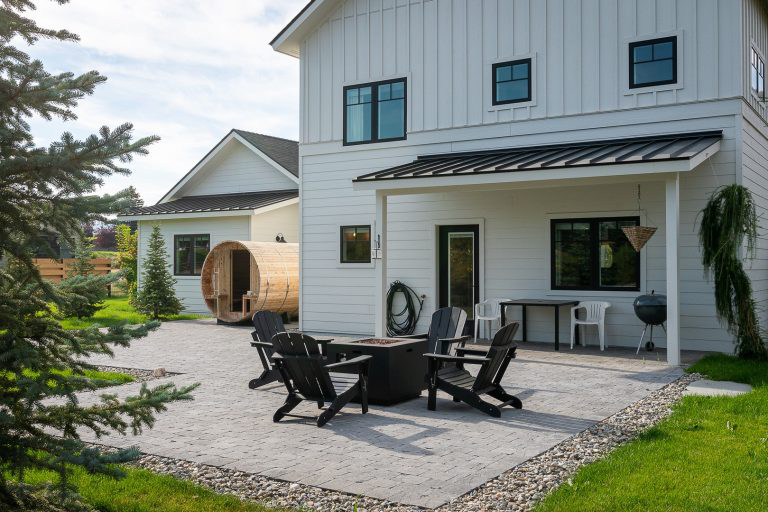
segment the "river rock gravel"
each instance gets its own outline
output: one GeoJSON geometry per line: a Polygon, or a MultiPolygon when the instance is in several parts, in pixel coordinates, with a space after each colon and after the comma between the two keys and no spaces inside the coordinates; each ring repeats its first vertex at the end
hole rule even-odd
{"type": "MultiPolygon", "coordinates": [[[[568,483],[571,476],[581,467],[603,457],[618,446],[634,438],[671,414],[672,406],[679,401],[687,385],[702,377],[696,374],[687,374],[643,399],[546,451],[511,469],[470,492],[438,508],[439,512],[456,511],[500,511],[521,512],[531,510],[538,501],[560,485],[568,483]]],[[[321,511],[379,511],[400,512],[424,510],[421,508],[294,483],[281,481],[255,474],[152,455],[144,455],[134,463],[138,467],[192,481],[220,493],[233,494],[243,499],[257,501],[271,506],[300,508],[321,511]]]]}

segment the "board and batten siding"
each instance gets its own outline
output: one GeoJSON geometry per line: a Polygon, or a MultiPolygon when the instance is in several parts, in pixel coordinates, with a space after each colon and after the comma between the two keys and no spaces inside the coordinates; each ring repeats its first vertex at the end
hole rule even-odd
{"type": "MultiPolygon", "coordinates": [[[[664,133],[722,129],[725,136],[719,153],[692,172],[681,175],[680,285],[683,348],[731,350],[730,338],[715,319],[712,286],[704,278],[698,245],[696,219],[712,189],[737,179],[739,115],[725,113],[707,118],[704,112],[717,110],[715,104],[650,108],[637,123],[624,113],[607,113],[592,122],[603,128],[568,130],[552,121],[535,134],[483,139],[472,132],[456,142],[392,147],[371,145],[365,150],[305,154],[302,158],[302,328],[306,331],[368,335],[374,331],[374,267],[346,267],[338,263],[339,225],[374,222],[375,202],[373,191],[353,191],[352,181],[356,176],[411,161],[419,155],[465,149],[469,145],[473,149],[508,147],[664,133]]],[[[436,273],[435,224],[483,222],[485,231],[483,296],[488,297],[574,297],[586,300],[609,300],[614,306],[608,313],[608,344],[629,346],[636,345],[643,327],[634,315],[631,304],[637,293],[554,292],[550,290],[549,247],[549,220],[554,215],[598,216],[603,212],[631,214],[636,210],[636,183],[595,186],[477,192],[463,191],[389,197],[388,231],[388,283],[399,279],[427,297],[418,330],[425,331],[436,304],[436,273]]],[[[647,211],[649,222],[660,228],[645,250],[642,291],[665,292],[664,189],[662,180],[643,185],[643,209],[647,211]]],[[[530,311],[530,339],[552,340],[551,311],[530,311]]],[[[561,340],[568,340],[567,312],[561,318],[561,340]]],[[[734,111],[741,101],[732,99],[721,111],[734,111]]],[[[658,340],[663,346],[663,335],[660,331],[658,340]]]]}
{"type": "MultiPolygon", "coordinates": [[[[150,236],[154,225],[158,225],[165,241],[165,245],[169,256],[168,260],[169,272],[173,272],[174,235],[191,234],[210,234],[211,247],[225,240],[248,240],[250,236],[250,215],[236,216],[164,220],[148,220],[139,222],[139,287],[141,287],[141,269],[147,254],[150,236]]],[[[184,310],[188,312],[203,313],[209,312],[202,297],[199,276],[173,276],[176,280],[176,294],[183,302],[184,310]]]]}
{"type": "Polygon", "coordinates": [[[337,141],[342,140],[343,85],[397,77],[408,78],[408,111],[407,130],[409,134],[451,128],[548,118],[741,96],[740,72],[742,68],[740,33],[742,0],[346,0],[301,43],[301,143],[337,141]],[[641,36],[651,38],[668,34],[679,35],[680,87],[639,90],[628,90],[628,41],[641,36]],[[491,108],[491,62],[529,56],[535,58],[534,103],[491,108]]]}
{"type": "Polygon", "coordinates": [[[233,139],[187,183],[176,193],[174,197],[251,192],[295,189],[299,188],[297,184],[237,140],[233,139]]]}

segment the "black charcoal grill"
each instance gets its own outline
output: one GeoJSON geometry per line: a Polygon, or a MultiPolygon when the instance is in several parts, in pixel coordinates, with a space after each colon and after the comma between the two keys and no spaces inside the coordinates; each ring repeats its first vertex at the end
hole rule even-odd
{"type": "Polygon", "coordinates": [[[666,295],[657,294],[653,291],[649,294],[641,295],[636,298],[633,304],[636,316],[645,324],[637,350],[638,355],[644,340],[646,332],[650,326],[650,336],[649,341],[644,344],[647,351],[653,351],[655,347],[653,340],[653,330],[654,326],[661,326],[666,334],[666,329],[664,323],[667,318],[667,304],[666,295]]]}

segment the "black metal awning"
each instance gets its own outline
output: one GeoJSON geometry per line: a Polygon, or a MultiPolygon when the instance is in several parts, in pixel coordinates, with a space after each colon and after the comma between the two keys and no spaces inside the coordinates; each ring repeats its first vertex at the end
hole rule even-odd
{"type": "Polygon", "coordinates": [[[694,158],[721,141],[722,131],[703,132],[560,144],[483,151],[442,154],[421,156],[412,162],[360,176],[353,181],[359,183],[448,176],[482,175],[492,173],[504,173],[524,171],[573,168],[577,167],[687,160],[694,158]]]}

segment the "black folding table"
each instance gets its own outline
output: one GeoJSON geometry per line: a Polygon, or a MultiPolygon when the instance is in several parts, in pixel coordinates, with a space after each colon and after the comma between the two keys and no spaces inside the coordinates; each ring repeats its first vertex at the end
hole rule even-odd
{"type": "MultiPolygon", "coordinates": [[[[527,342],[527,307],[550,307],[554,308],[555,316],[555,350],[559,352],[559,319],[561,307],[575,306],[579,304],[579,301],[573,300],[556,300],[534,299],[518,299],[514,300],[504,301],[500,302],[501,316],[501,326],[506,325],[506,307],[511,306],[521,306],[522,310],[522,341],[527,342]]],[[[576,336],[580,335],[577,329],[576,336]]]]}

